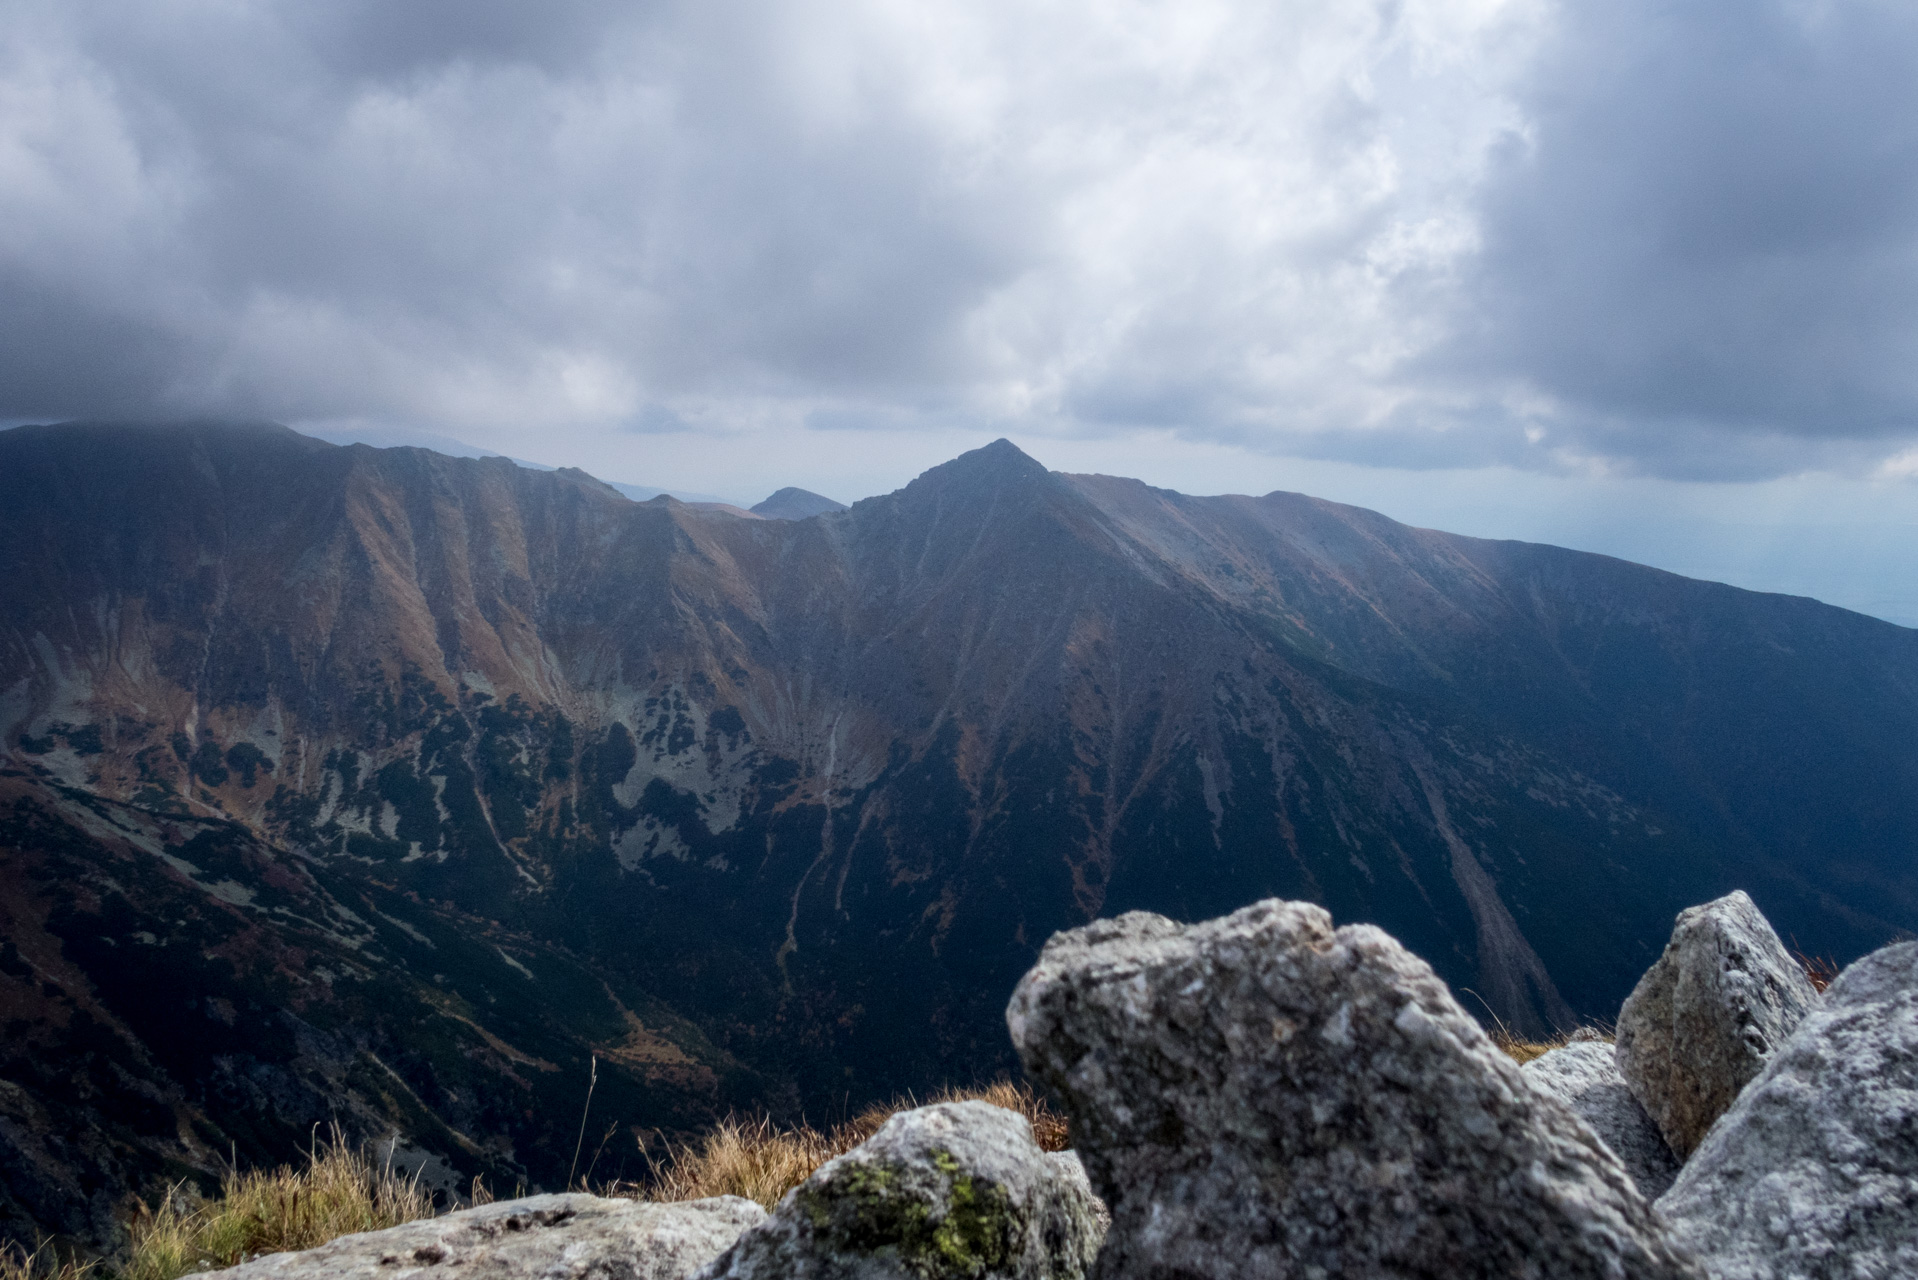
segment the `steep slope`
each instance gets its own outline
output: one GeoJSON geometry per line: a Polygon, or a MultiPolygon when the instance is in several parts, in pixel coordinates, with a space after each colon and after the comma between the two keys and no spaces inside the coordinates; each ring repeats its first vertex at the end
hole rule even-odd
{"type": "MultiPolygon", "coordinates": [[[[929,472],[899,492],[810,519],[746,519],[661,498],[635,504],[588,476],[403,449],[335,448],[275,428],[66,426],[0,432],[0,732],[17,820],[76,833],[45,884],[115,880],[132,850],[179,895],[186,845],[217,829],[254,850],[226,880],[253,893],[270,865],[295,868],[342,908],[493,941],[544,983],[600,983],[599,1013],[499,1014],[500,961],[444,966],[396,925],[368,952],[316,904],[247,923],[256,953],[344,947],[419,1003],[456,995],[485,1036],[561,1069],[529,1075],[547,1113],[598,1051],[621,1082],[606,1119],[670,1129],[739,1099],[814,1113],[877,1093],[1011,1067],[1000,1019],[1007,993],[1050,931],[1137,906],[1196,919],[1276,893],[1386,926],[1507,1022],[1529,1030],[1612,1012],[1683,906],[1742,885],[1810,949],[1853,955],[1918,921],[1911,854],[1918,845],[1918,634],[1807,601],[1735,591],[1577,552],[1452,537],[1293,494],[1195,499],[1120,479],[1052,474],[1003,440],[929,472]],[[147,844],[77,815],[105,804],[147,844]]],[[[571,1146],[510,1113],[521,1086],[506,1066],[469,1069],[473,1111],[444,1125],[504,1126],[514,1145],[503,1166],[558,1178],[571,1146]]],[[[214,1068],[173,1062],[135,1027],[141,1077],[223,1134],[237,1124],[214,1068]]],[[[143,997],[107,964],[80,965],[73,930],[36,945],[112,1018],[143,997]]],[[[363,1128],[393,1121],[463,1172],[480,1158],[362,1092],[363,1128]]],[[[365,1033],[384,1063],[405,1058],[408,1021],[397,1016],[365,1033]]],[[[311,1122],[311,1097],[282,1092],[264,1106],[283,1127],[311,1122]]],[[[236,1001],[200,980],[168,977],[193,999],[236,1001]]],[[[426,1051],[409,1089],[448,1069],[426,1051]]],[[[29,1000],[22,1026],[58,1021],[29,1000]]],[[[33,839],[9,855],[39,868],[33,839]]]]}
{"type": "Polygon", "coordinates": [[[128,1191],[154,1196],[179,1178],[211,1179],[230,1159],[278,1164],[308,1145],[311,1125],[336,1119],[358,1136],[405,1135],[393,1158],[439,1189],[462,1188],[474,1173],[505,1189],[525,1180],[562,1181],[593,1054],[605,1063],[597,1104],[626,1130],[598,1172],[636,1177],[643,1167],[633,1136],[754,1099],[767,1088],[656,1003],[629,989],[625,1002],[599,974],[547,940],[406,892],[388,877],[320,864],[265,844],[240,824],[122,804],[72,789],[37,784],[3,770],[0,774],[0,1233],[29,1242],[40,1229],[110,1240],[128,1191]]]}

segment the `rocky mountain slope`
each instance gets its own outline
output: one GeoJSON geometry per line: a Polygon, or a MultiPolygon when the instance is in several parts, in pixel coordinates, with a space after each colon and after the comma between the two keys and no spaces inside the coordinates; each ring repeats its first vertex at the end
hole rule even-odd
{"type": "Polygon", "coordinates": [[[264,1159],[330,1104],[372,1128],[391,1122],[448,1167],[555,1185],[564,1178],[591,1054],[604,1059],[595,1115],[628,1128],[607,1149],[636,1160],[632,1129],[686,1124],[735,1104],[811,1110],[1012,1066],[998,1019],[1013,986],[1052,931],[1134,907],[1197,920],[1269,895],[1322,902],[1338,921],[1376,921],[1515,1028],[1608,1015],[1658,952],[1676,909],[1742,885],[1805,947],[1849,958],[1918,922],[1918,633],[1801,599],[1754,594],[1558,548],[1458,538],[1293,494],[1195,499],[1123,479],[1052,474],[1003,440],[932,470],[899,492],[809,519],[746,519],[661,498],[635,504],[584,473],[319,442],[271,426],[65,426],[0,432],[0,843],[6,1037],[0,1144],[15,1216],[45,1222],[34,1170],[64,1170],[106,1194],[242,1144],[264,1159]],[[104,1084],[58,1119],[52,1073],[81,1060],[104,1084]],[[48,1135],[71,1123],[97,1154],[60,1150],[48,1135]]]}

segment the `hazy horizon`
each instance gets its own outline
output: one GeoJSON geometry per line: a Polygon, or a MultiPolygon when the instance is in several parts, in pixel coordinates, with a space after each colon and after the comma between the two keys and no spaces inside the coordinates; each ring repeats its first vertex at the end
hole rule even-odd
{"type": "Polygon", "coordinates": [[[1672,8],[1643,0],[1412,0],[1404,4],[979,5],[769,0],[743,6],[460,3],[199,6],[169,1],[118,14],[44,0],[12,0],[0,49],[0,421],[199,415],[266,417],[318,434],[421,432],[642,485],[747,500],[790,483],[850,502],[1000,435],[1057,469],[1130,475],[1185,492],[1300,490],[1460,533],[1547,541],[1918,623],[1918,129],[1918,10],[1877,0],[1672,8]]]}

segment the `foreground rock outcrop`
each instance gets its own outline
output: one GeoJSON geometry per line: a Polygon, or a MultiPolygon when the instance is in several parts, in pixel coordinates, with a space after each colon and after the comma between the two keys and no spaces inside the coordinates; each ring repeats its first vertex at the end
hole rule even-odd
{"type": "Polygon", "coordinates": [[[1630,1091],[1617,1068],[1613,1045],[1597,1040],[1567,1044],[1523,1065],[1521,1074],[1534,1089],[1556,1098],[1581,1118],[1619,1159],[1646,1200],[1655,1200],[1669,1189],[1679,1170],[1679,1163],[1653,1122],[1630,1091]]]}
{"type": "Polygon", "coordinates": [[[769,1221],[744,1235],[700,1277],[713,1280],[1080,1280],[1100,1250],[1103,1216],[1076,1159],[1050,1156],[1037,1145],[1023,1116],[982,1102],[969,1101],[925,1107],[895,1115],[866,1143],[828,1163],[783,1199],[769,1221]]]}
{"type": "Polygon", "coordinates": [[[1680,913],[1667,948],[1626,999],[1618,1018],[1616,1052],[1621,1074],[1680,1160],[1686,1158],[1818,1000],[1802,968],[1790,957],[1766,919],[1742,890],[1680,913]]]}
{"type": "Polygon", "coordinates": [[[1101,1277],[1678,1277],[1695,1275],[1616,1158],[1562,1105],[1530,1088],[1422,961],[1369,925],[1334,929],[1320,907],[1272,900],[1194,927],[1138,912],[1054,936],[1012,997],[1007,1024],[1028,1071],[1063,1095],[1087,1171],[1113,1218],[1095,1273],[1101,1277]]]}
{"type": "Polygon", "coordinates": [[[454,1274],[465,1280],[684,1280],[725,1250],[742,1232],[766,1220],[764,1209],[736,1196],[666,1204],[558,1193],[498,1203],[379,1231],[346,1236],[311,1250],[273,1254],[220,1272],[200,1273],[226,1280],[392,1280],[423,1274],[454,1274]]]}
{"type": "Polygon", "coordinates": [[[1659,1206],[1679,1236],[1703,1257],[1714,1280],[1785,1280],[1798,1277],[1840,1277],[1862,1280],[1918,1275],[1918,942],[1885,948],[1849,966],[1703,1141],[1659,1206]]]}

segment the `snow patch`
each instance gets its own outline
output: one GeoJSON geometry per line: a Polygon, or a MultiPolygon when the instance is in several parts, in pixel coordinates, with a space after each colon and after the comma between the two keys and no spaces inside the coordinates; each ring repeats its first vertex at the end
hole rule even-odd
{"type": "Polygon", "coordinates": [[[758,751],[749,734],[728,735],[711,729],[710,710],[693,701],[680,686],[671,686],[646,707],[630,708],[621,721],[634,736],[638,757],[626,776],[612,788],[619,804],[634,806],[655,777],[698,798],[705,829],[716,835],[730,830],[739,822],[758,751]],[[674,733],[691,733],[692,743],[675,753],[668,751],[674,733]]]}
{"type": "Polygon", "coordinates": [[[629,872],[637,869],[644,860],[665,855],[684,861],[691,857],[691,850],[682,839],[677,827],[663,824],[649,815],[633,827],[619,834],[612,843],[612,850],[622,869],[629,872]]]}

